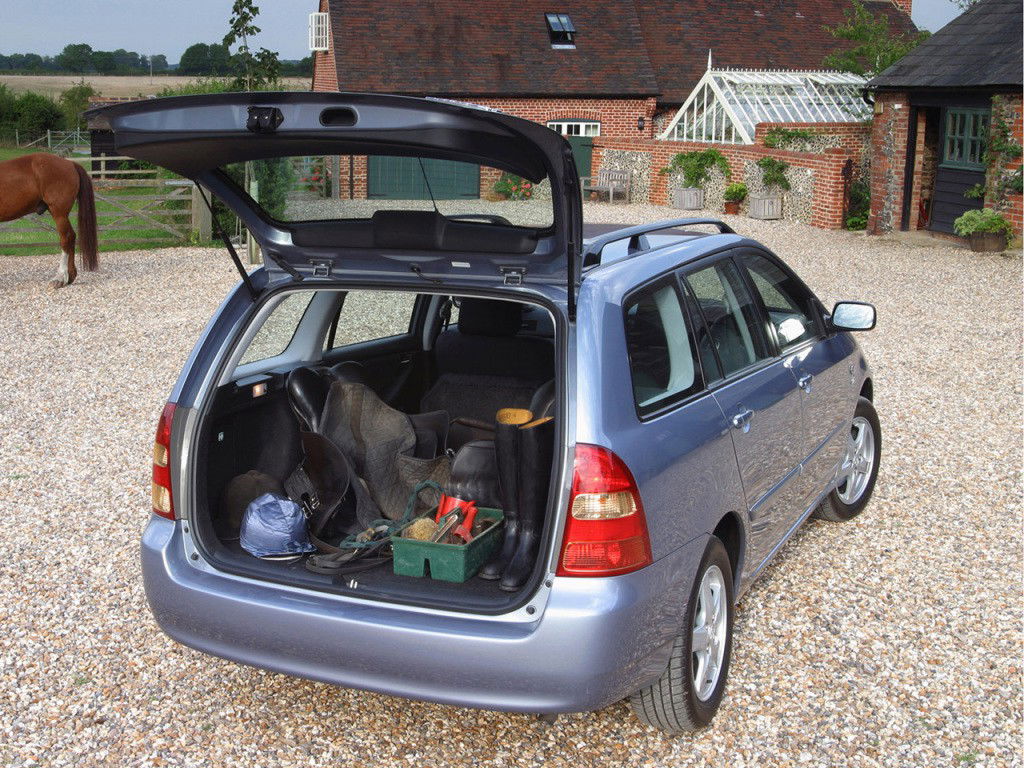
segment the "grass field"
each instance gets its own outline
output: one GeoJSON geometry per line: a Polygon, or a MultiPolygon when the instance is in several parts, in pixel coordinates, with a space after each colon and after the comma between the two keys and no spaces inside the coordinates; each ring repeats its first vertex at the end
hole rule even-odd
{"type": "Polygon", "coordinates": [[[1,162],[30,153],[38,150],[32,149],[25,149],[6,146],[0,146],[0,162],[1,162]]]}
{"type": "MultiPolygon", "coordinates": [[[[0,75],[0,84],[6,85],[17,93],[31,91],[55,97],[82,80],[91,85],[102,97],[144,97],[154,95],[166,88],[190,83],[202,78],[175,75],[135,76],[65,75],[0,75]]],[[[281,87],[288,90],[308,90],[311,86],[311,78],[283,78],[281,87]]]]}

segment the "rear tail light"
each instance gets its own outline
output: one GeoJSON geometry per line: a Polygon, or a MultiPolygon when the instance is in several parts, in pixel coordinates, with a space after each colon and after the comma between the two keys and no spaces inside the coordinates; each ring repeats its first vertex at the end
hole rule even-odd
{"type": "Polygon", "coordinates": [[[170,452],[171,430],[175,406],[173,402],[168,402],[164,407],[158,423],[153,449],[152,486],[152,503],[153,513],[160,516],[171,520],[175,519],[174,509],[171,489],[170,466],[170,452]]]}
{"type": "Polygon", "coordinates": [[[600,446],[576,444],[573,484],[558,570],[558,576],[612,576],[630,572],[648,565],[653,561],[643,508],[634,478],[625,463],[611,451],[600,446]]]}

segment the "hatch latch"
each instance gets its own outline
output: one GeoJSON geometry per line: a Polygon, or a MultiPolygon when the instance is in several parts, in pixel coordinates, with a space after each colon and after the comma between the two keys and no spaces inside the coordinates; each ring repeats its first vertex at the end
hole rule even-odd
{"type": "Polygon", "coordinates": [[[313,268],[313,276],[319,278],[330,277],[333,265],[331,260],[311,260],[310,263],[313,268]]]}
{"type": "Polygon", "coordinates": [[[503,276],[504,285],[509,286],[522,286],[526,273],[526,267],[499,266],[499,269],[503,276]]]}
{"type": "Polygon", "coordinates": [[[283,121],[283,114],[279,108],[271,106],[250,106],[248,110],[248,115],[246,127],[249,131],[256,133],[274,133],[283,121]]]}

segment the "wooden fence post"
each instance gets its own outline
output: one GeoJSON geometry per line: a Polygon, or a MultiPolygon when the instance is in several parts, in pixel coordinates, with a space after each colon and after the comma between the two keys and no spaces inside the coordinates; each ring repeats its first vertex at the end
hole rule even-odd
{"type": "Polygon", "coordinates": [[[335,155],[331,159],[331,191],[332,199],[336,200],[340,198],[340,156],[335,155]]]}
{"type": "Polygon", "coordinates": [[[212,240],[212,217],[211,212],[204,200],[198,184],[193,184],[191,191],[191,228],[194,235],[202,242],[206,242],[212,240]]]}

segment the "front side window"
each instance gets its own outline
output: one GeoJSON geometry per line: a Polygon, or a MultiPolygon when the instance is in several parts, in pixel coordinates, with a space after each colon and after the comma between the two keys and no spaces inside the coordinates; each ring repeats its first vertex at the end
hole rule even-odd
{"type": "Polygon", "coordinates": [[[685,279],[691,290],[707,325],[707,334],[702,337],[701,345],[708,348],[700,350],[702,359],[717,357],[721,364],[723,375],[728,376],[769,356],[759,323],[756,305],[745,287],[735,266],[730,260],[723,260],[687,275],[685,279]]]}
{"type": "Polygon", "coordinates": [[[945,136],[943,150],[943,165],[980,170],[984,169],[984,155],[987,144],[989,128],[989,110],[979,109],[950,109],[946,111],[945,136]]]}
{"type": "Polygon", "coordinates": [[[817,329],[811,297],[795,279],[774,262],[763,256],[755,254],[743,254],[742,260],[756,291],[760,296],[776,335],[780,349],[785,350],[817,336],[817,329]]]}
{"type": "Polygon", "coordinates": [[[698,391],[701,385],[697,360],[678,292],[673,284],[664,284],[659,287],[647,290],[630,300],[625,309],[625,334],[635,402],[642,414],[698,391]]]}
{"type": "Polygon", "coordinates": [[[413,312],[417,294],[409,292],[366,290],[348,290],[337,316],[328,334],[325,350],[402,335],[410,332],[413,312]]]}

